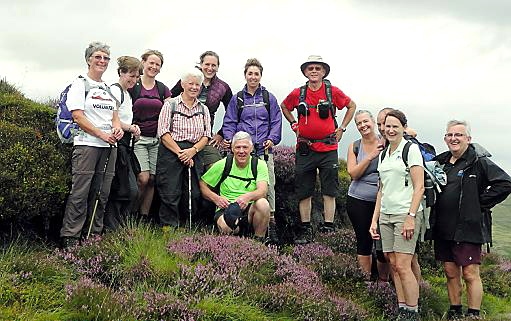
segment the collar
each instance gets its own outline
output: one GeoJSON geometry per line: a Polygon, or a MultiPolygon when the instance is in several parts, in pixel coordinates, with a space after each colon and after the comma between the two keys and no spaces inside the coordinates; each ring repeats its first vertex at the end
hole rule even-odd
{"type": "MultiPolygon", "coordinates": [[[[185,108],[187,108],[187,107],[182,98],[182,93],[176,97],[176,103],[179,105],[183,106],[185,108]]],[[[199,98],[195,98],[193,104],[191,108],[189,108],[191,110],[196,109],[199,104],[200,103],[198,99],[199,98]]]]}

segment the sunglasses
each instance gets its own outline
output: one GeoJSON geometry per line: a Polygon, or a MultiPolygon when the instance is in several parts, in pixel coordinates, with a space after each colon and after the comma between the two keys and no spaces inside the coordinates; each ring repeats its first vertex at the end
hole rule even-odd
{"type": "Polygon", "coordinates": [[[307,67],[307,69],[308,71],[312,71],[316,70],[317,71],[321,71],[322,69],[322,67],[320,66],[311,66],[307,67]]]}
{"type": "Polygon", "coordinates": [[[112,59],[111,58],[107,56],[97,55],[93,56],[94,59],[99,60],[104,60],[108,62],[112,59]]]}

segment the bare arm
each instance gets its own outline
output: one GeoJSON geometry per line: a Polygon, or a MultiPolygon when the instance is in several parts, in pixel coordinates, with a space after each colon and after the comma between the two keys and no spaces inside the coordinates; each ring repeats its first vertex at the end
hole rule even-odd
{"type": "Polygon", "coordinates": [[[282,113],[286,119],[289,123],[295,122],[296,120],[292,114],[287,108],[284,104],[283,102],[280,106],[282,111],[282,113]]]}
{"type": "Polygon", "coordinates": [[[337,141],[340,141],[343,135],[343,129],[346,129],[349,123],[352,119],[355,113],[356,109],[356,105],[352,99],[349,104],[346,106],[348,109],[345,114],[342,122],[340,126],[340,127],[335,129],[335,133],[337,141]]]}
{"type": "Polygon", "coordinates": [[[381,179],[379,182],[379,190],[378,190],[376,202],[375,207],[373,214],[372,221],[370,226],[369,233],[370,233],[372,238],[377,240],[380,239],[380,235],[379,235],[377,230],[379,217],[380,215],[381,204],[382,192],[382,188],[381,179]]]}
{"type": "Polygon", "coordinates": [[[423,167],[419,166],[412,166],[410,169],[410,174],[412,182],[413,188],[413,193],[410,207],[409,212],[412,213],[416,213],[423,198],[424,188],[424,171],[423,167]]]}
{"type": "Polygon", "coordinates": [[[244,209],[251,201],[255,201],[261,198],[265,198],[267,194],[268,187],[268,183],[265,181],[261,181],[256,183],[256,190],[244,194],[240,196],[236,199],[236,201],[240,206],[241,209],[244,209]]]}
{"type": "MultiPolygon", "coordinates": [[[[423,179],[424,171],[421,166],[412,166],[410,169],[410,174],[412,181],[413,188],[413,192],[411,204],[409,209],[409,213],[415,214],[423,197],[424,187],[423,179]]],[[[404,222],[401,233],[405,239],[409,240],[409,239],[413,238],[413,234],[415,233],[415,218],[410,215],[407,215],[404,222]]]]}
{"type": "MultiPolygon", "coordinates": [[[[380,151],[377,147],[357,164],[357,157],[353,151],[353,143],[351,143],[348,148],[347,161],[347,170],[352,180],[358,179],[362,176],[372,160],[378,157],[380,151]]],[[[359,147],[362,148],[362,145],[359,147]]]]}
{"type": "Polygon", "coordinates": [[[215,203],[217,207],[222,208],[227,208],[229,204],[229,202],[226,198],[219,195],[212,191],[208,185],[202,180],[199,180],[199,185],[202,196],[206,199],[215,203]]]}

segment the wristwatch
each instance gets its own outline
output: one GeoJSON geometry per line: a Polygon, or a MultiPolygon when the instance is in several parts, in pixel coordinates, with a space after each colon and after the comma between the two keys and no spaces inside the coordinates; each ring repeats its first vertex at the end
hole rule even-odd
{"type": "Polygon", "coordinates": [[[346,132],[347,129],[344,127],[340,127],[340,128],[343,133],[346,132]]]}
{"type": "Polygon", "coordinates": [[[416,213],[413,213],[409,212],[408,215],[412,217],[416,217],[416,213]]]}

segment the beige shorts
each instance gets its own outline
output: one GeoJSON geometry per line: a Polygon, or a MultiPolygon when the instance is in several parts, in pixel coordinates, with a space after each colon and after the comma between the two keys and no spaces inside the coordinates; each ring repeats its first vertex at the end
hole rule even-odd
{"type": "Polygon", "coordinates": [[[134,148],[134,152],[139,162],[141,167],[141,171],[150,171],[150,174],[154,175],[156,171],[156,165],[158,152],[159,142],[159,138],[151,137],[141,136],[138,142],[136,142],[134,148]]]}
{"type": "Polygon", "coordinates": [[[387,253],[390,252],[396,252],[401,253],[414,254],[417,241],[420,233],[423,217],[422,212],[418,212],[415,218],[415,230],[412,238],[407,241],[401,233],[404,222],[409,213],[389,214],[381,213],[379,219],[379,224],[381,236],[383,252],[387,253]]]}

